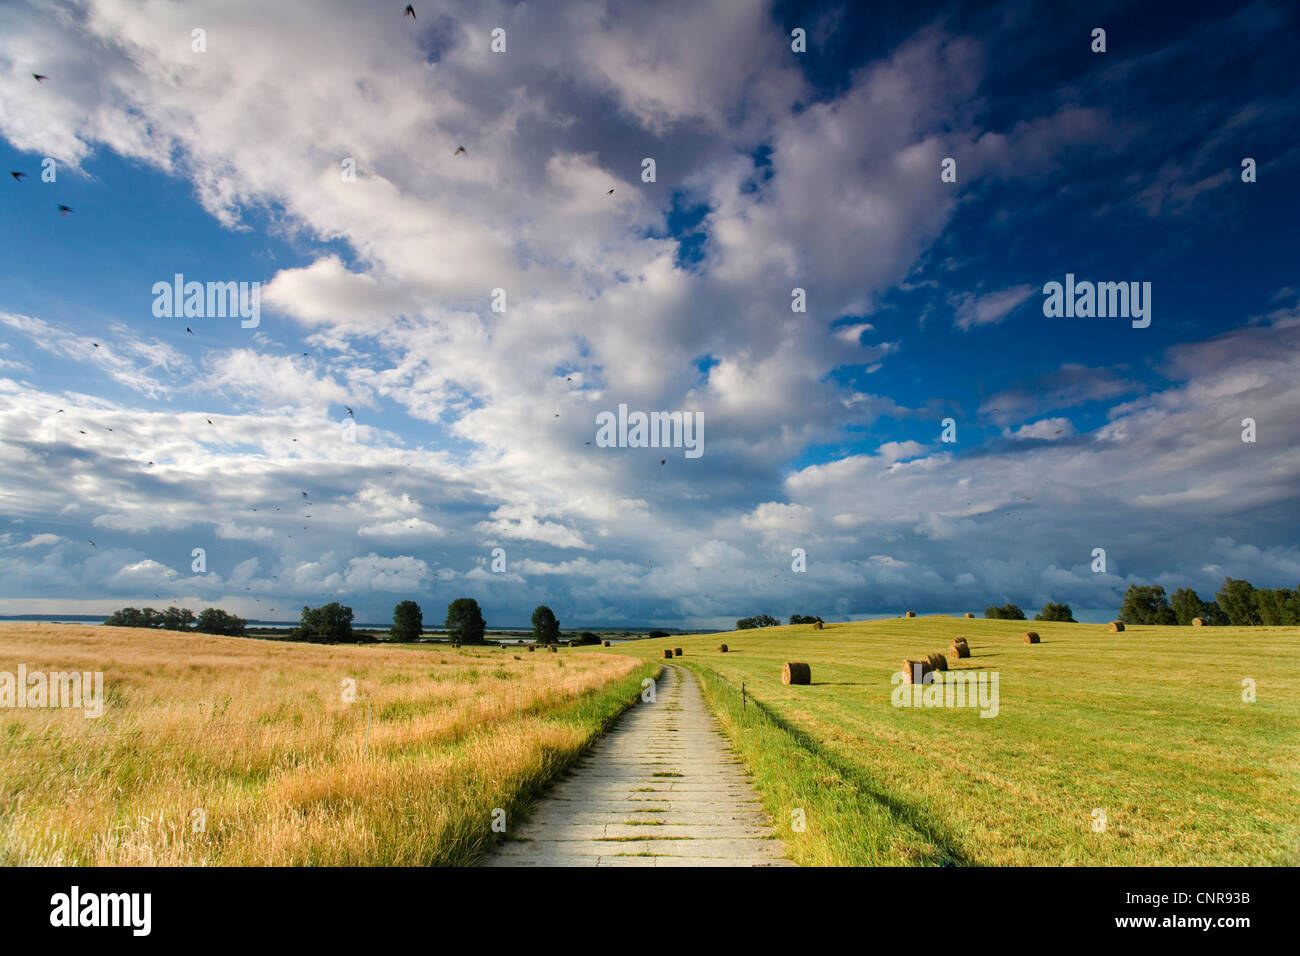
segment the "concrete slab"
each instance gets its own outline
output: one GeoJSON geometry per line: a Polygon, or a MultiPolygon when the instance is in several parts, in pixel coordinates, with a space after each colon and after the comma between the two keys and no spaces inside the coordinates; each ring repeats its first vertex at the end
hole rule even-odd
{"type": "Polygon", "coordinates": [[[667,663],[657,689],[657,703],[638,703],[604,736],[567,776],[555,784],[534,809],[533,814],[491,852],[482,865],[493,866],[790,866],[753,788],[706,705],[693,676],[685,669],[667,663]]]}

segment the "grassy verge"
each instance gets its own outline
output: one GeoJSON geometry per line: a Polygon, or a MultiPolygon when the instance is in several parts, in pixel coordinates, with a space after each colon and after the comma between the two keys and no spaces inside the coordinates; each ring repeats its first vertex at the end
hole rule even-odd
{"type": "Polygon", "coordinates": [[[851,763],[838,759],[768,706],[750,697],[743,702],[740,689],[710,667],[682,658],[700,682],[707,703],[752,775],[764,806],[791,859],[802,865],[928,865],[965,862],[940,822],[930,818],[924,807],[899,801],[879,789],[878,784],[851,763]]]}

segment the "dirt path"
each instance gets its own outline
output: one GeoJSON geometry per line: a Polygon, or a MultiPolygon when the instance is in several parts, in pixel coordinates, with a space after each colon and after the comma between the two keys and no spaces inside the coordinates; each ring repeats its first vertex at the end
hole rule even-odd
{"type": "Polygon", "coordinates": [[[790,865],[760,806],[757,795],[704,702],[696,680],[687,669],[666,664],[658,683],[656,703],[637,702],[571,771],[543,796],[529,819],[484,860],[486,866],[757,866],[790,865]]]}

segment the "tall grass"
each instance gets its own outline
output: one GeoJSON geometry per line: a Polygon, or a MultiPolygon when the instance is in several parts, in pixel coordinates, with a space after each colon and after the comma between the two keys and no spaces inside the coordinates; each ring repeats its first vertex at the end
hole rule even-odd
{"type": "Polygon", "coordinates": [[[103,670],[107,702],[102,719],[86,719],[80,710],[44,709],[0,710],[0,863],[32,865],[182,864],[187,865],[431,865],[472,863],[491,841],[494,809],[512,814],[588,744],[634,697],[657,665],[589,654],[519,655],[507,648],[330,647],[115,628],[0,624],[0,670],[103,670]],[[355,681],[355,701],[344,701],[344,680],[355,681]]]}

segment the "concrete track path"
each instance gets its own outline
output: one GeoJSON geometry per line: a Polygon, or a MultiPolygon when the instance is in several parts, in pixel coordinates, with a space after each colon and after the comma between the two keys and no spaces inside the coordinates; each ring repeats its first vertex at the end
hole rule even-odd
{"type": "Polygon", "coordinates": [[[573,768],[543,796],[528,819],[483,860],[486,866],[790,866],[739,760],[733,755],[692,674],[685,668],[666,664],[656,690],[656,703],[636,702],[573,768]]]}

